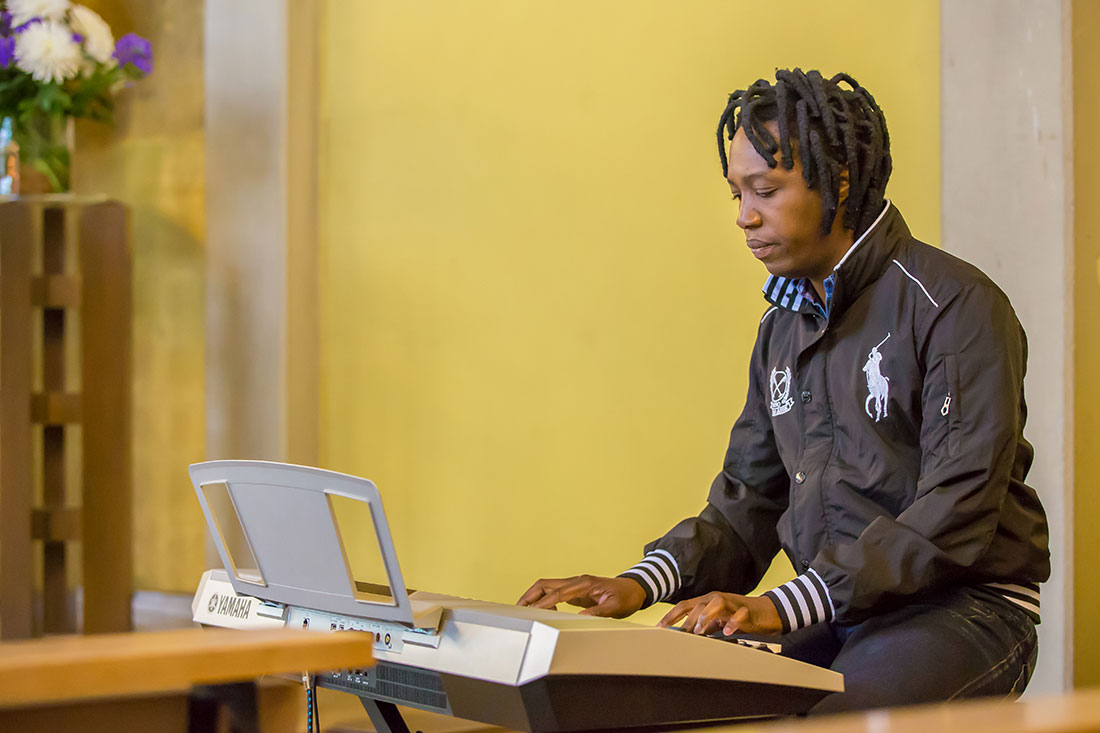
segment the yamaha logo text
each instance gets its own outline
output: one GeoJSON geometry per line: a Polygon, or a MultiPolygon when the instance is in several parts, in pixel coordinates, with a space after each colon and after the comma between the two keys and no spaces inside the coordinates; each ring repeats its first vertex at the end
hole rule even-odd
{"type": "Polygon", "coordinates": [[[238,619],[248,619],[251,610],[252,598],[225,595],[219,597],[218,594],[212,594],[207,607],[208,611],[220,615],[238,619]]]}

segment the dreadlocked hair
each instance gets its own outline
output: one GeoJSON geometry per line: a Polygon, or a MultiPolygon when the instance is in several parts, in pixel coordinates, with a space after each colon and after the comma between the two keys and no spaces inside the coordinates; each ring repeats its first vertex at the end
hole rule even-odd
{"type": "Polygon", "coordinates": [[[892,167],[885,117],[871,94],[847,74],[839,73],[826,81],[818,71],[777,70],[775,85],[762,78],[746,89],[733,92],[721,117],[717,133],[718,146],[724,176],[729,174],[725,134],[731,141],[738,129],[742,129],[758,154],[773,168],[780,163],[788,170],[794,167],[794,151],[798,152],[804,179],[808,187],[819,192],[823,197],[822,234],[828,234],[839,207],[839,186],[844,170],[848,175],[848,190],[842,222],[843,227],[861,235],[879,214],[892,167]],[[779,136],[778,141],[764,123],[777,122],[779,136]]]}

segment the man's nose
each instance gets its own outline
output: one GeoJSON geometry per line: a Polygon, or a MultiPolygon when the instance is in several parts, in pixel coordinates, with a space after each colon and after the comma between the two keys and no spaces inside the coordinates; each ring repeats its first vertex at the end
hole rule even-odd
{"type": "Polygon", "coordinates": [[[738,227],[744,230],[753,229],[760,226],[761,222],[761,218],[758,211],[753,207],[747,204],[742,199],[738,212],[736,223],[738,227]]]}

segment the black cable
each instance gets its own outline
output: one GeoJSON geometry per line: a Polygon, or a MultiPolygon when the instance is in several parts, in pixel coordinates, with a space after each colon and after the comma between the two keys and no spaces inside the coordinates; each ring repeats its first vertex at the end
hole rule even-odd
{"type": "Polygon", "coordinates": [[[316,729],[316,733],[321,733],[321,727],[319,713],[319,707],[316,695],[317,686],[316,681],[316,677],[314,676],[311,682],[313,690],[313,718],[316,729]]]}
{"type": "Polygon", "coordinates": [[[319,726],[315,727],[316,714],[315,693],[316,688],[314,679],[307,673],[303,673],[302,678],[303,686],[305,690],[306,702],[307,721],[306,733],[312,733],[319,732],[319,726]]]}

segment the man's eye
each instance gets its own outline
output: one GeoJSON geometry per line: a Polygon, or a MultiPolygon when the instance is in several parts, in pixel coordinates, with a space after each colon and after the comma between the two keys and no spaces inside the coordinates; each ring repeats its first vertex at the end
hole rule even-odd
{"type": "Polygon", "coordinates": [[[762,198],[767,198],[771,196],[771,195],[775,193],[775,189],[769,189],[765,190],[760,190],[755,193],[762,198]]]}
{"type": "Polygon", "coordinates": [[[738,202],[741,198],[741,194],[739,193],[733,193],[731,197],[733,201],[738,202]]]}

